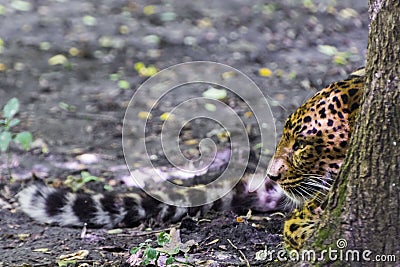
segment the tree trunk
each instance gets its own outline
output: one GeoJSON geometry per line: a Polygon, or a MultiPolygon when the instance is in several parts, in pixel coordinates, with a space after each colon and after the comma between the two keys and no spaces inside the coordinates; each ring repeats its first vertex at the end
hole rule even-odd
{"type": "Polygon", "coordinates": [[[370,28],[368,44],[366,84],[364,90],[363,101],[347,155],[337,179],[331,191],[325,212],[318,230],[310,241],[305,249],[313,249],[317,252],[329,248],[337,250],[337,259],[331,258],[327,254],[324,258],[324,264],[335,266],[400,266],[400,0],[369,0],[370,28]],[[354,255],[358,253],[359,259],[351,257],[349,250],[357,250],[354,255]],[[385,262],[377,262],[379,255],[385,255],[380,258],[392,258],[385,262]],[[396,256],[396,262],[389,262],[394,259],[391,255],[396,256]]]}

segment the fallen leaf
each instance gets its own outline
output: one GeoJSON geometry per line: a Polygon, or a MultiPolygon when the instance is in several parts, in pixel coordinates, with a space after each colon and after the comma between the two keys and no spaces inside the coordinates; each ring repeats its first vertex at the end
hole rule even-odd
{"type": "Polygon", "coordinates": [[[79,250],[79,251],[72,253],[64,255],[60,255],[59,258],[60,260],[64,261],[81,260],[85,259],[88,256],[89,252],[88,250],[79,250]]]}
{"type": "Polygon", "coordinates": [[[197,145],[199,143],[198,139],[190,139],[183,142],[185,143],[183,144],[188,145],[197,145]]]}
{"type": "Polygon", "coordinates": [[[351,8],[346,8],[342,9],[339,13],[339,16],[342,18],[346,19],[355,18],[359,16],[358,12],[355,10],[351,8]]]}
{"type": "Polygon", "coordinates": [[[97,19],[94,17],[89,15],[85,15],[82,19],[83,23],[87,26],[95,26],[97,23],[97,19]]]}
{"type": "Polygon", "coordinates": [[[72,56],[78,56],[80,54],[80,50],[79,49],[75,47],[71,47],[69,50],[69,54],[72,56]]]}
{"type": "Polygon", "coordinates": [[[118,234],[123,233],[123,230],[119,228],[115,228],[117,229],[112,229],[107,231],[108,234],[118,234]]]}
{"type": "Polygon", "coordinates": [[[320,52],[326,55],[331,56],[335,55],[338,52],[336,47],[328,45],[319,45],[318,48],[319,52],[320,52]]]}
{"type": "Polygon", "coordinates": [[[165,253],[169,255],[174,255],[180,252],[181,251],[185,253],[189,251],[191,247],[197,244],[193,239],[187,241],[187,242],[183,243],[181,242],[180,233],[176,228],[171,228],[169,235],[170,235],[170,241],[164,244],[165,245],[161,248],[156,250],[165,253]]]}
{"type": "Polygon", "coordinates": [[[219,89],[212,87],[209,88],[209,89],[202,93],[204,94],[201,94],[205,97],[219,100],[224,99],[227,97],[227,91],[224,89],[219,89]]]}
{"type": "Polygon", "coordinates": [[[154,14],[155,10],[154,6],[152,5],[148,5],[143,8],[143,13],[148,16],[154,14]]]}
{"type": "Polygon", "coordinates": [[[32,4],[30,2],[17,0],[11,2],[11,6],[15,9],[21,11],[30,11],[32,8],[32,4]]]}
{"type": "Polygon", "coordinates": [[[100,158],[99,156],[95,154],[86,153],[84,154],[83,154],[76,156],[76,158],[80,163],[87,164],[93,164],[99,162],[100,158]]]}
{"type": "Polygon", "coordinates": [[[30,237],[30,234],[19,234],[17,235],[19,240],[22,241],[26,239],[28,237],[30,237]]]}
{"type": "Polygon", "coordinates": [[[272,75],[272,71],[268,68],[260,68],[259,71],[259,75],[263,77],[268,77],[272,75]]]}
{"type": "Polygon", "coordinates": [[[243,216],[239,216],[236,218],[236,222],[241,223],[245,222],[245,218],[243,216]]]}
{"type": "Polygon", "coordinates": [[[45,253],[49,252],[49,248],[39,248],[37,249],[32,250],[35,252],[41,252],[45,253]]]}
{"type": "Polygon", "coordinates": [[[216,107],[215,105],[210,103],[206,103],[205,105],[204,103],[204,108],[209,111],[214,112],[216,111],[216,107]]]}
{"type": "Polygon", "coordinates": [[[1,63],[0,64],[0,71],[5,71],[7,68],[5,64],[1,63]]]}
{"type": "Polygon", "coordinates": [[[140,111],[138,114],[138,118],[141,119],[151,119],[152,117],[152,115],[148,112],[144,111],[140,111]]]}
{"type": "Polygon", "coordinates": [[[161,116],[160,114],[160,119],[163,121],[169,120],[173,118],[173,115],[167,112],[164,112],[161,116]]]}
{"type": "Polygon", "coordinates": [[[222,79],[226,80],[236,76],[236,72],[232,71],[230,71],[222,73],[222,79]]]}
{"type": "Polygon", "coordinates": [[[130,85],[128,81],[124,80],[120,80],[119,82],[118,80],[118,84],[119,88],[126,90],[130,88],[130,85]]]}
{"type": "Polygon", "coordinates": [[[244,112],[246,113],[244,114],[246,118],[249,118],[253,116],[253,112],[249,111],[246,111],[248,112],[244,112]]]}
{"type": "Polygon", "coordinates": [[[51,65],[62,65],[68,62],[68,60],[64,55],[60,54],[59,54],[57,55],[56,55],[52,57],[48,60],[48,64],[51,65]]]}

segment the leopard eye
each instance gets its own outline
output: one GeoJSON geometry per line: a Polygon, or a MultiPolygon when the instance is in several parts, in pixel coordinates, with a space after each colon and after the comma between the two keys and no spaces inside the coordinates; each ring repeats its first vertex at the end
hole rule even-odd
{"type": "Polygon", "coordinates": [[[298,141],[294,141],[296,142],[294,143],[292,148],[294,152],[295,151],[298,150],[304,147],[304,142],[302,141],[296,140],[298,141]]]}
{"type": "Polygon", "coordinates": [[[293,146],[292,148],[294,151],[298,150],[300,146],[298,141],[296,141],[293,146]]]}

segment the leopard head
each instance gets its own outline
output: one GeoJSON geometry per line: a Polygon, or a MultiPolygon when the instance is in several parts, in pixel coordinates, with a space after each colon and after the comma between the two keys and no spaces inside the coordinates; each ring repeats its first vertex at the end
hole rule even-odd
{"type": "Polygon", "coordinates": [[[269,164],[267,174],[270,179],[277,182],[291,200],[297,205],[301,205],[306,201],[313,198],[318,202],[322,202],[334,179],[345,157],[354,124],[354,119],[359,107],[362,87],[365,81],[362,77],[354,76],[346,80],[334,83],[318,92],[289,116],[284,126],[283,134],[275,153],[269,164]]]}

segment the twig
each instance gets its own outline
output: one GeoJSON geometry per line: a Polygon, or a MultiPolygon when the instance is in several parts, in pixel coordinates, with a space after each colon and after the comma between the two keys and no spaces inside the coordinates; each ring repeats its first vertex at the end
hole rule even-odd
{"type": "Polygon", "coordinates": [[[238,250],[238,247],[233,244],[230,239],[227,239],[228,243],[235,249],[239,252],[241,256],[246,263],[246,266],[249,267],[250,267],[250,264],[248,260],[244,254],[239,248],[238,250]]]}
{"type": "Polygon", "coordinates": [[[175,262],[183,264],[193,266],[197,266],[195,264],[188,262],[182,261],[178,259],[174,258],[174,260],[175,262]]]}
{"type": "MultiPolygon", "coordinates": [[[[132,232],[130,236],[135,236],[133,237],[140,236],[145,236],[154,234],[164,232],[169,231],[173,228],[179,228],[180,224],[179,222],[178,224],[174,224],[170,225],[170,227],[162,229],[155,230],[149,231],[140,231],[140,233],[132,235],[133,234],[132,232]]],[[[119,236],[121,236],[120,234],[119,236]]]]}
{"type": "Polygon", "coordinates": [[[85,235],[86,237],[87,229],[87,223],[84,223],[84,225],[81,232],[80,238],[83,239],[84,239],[85,235]]]}
{"type": "Polygon", "coordinates": [[[10,181],[12,178],[12,171],[10,166],[11,164],[11,158],[12,156],[10,151],[8,151],[7,156],[7,167],[10,181]]]}
{"type": "Polygon", "coordinates": [[[141,236],[145,236],[154,234],[159,233],[166,231],[170,231],[172,229],[170,228],[167,228],[163,229],[148,231],[141,231],[141,233],[135,234],[134,233],[133,237],[141,236]]]}
{"type": "Polygon", "coordinates": [[[79,119],[88,120],[98,121],[111,122],[119,122],[120,119],[111,115],[103,114],[98,114],[79,112],[63,112],[63,114],[67,115],[67,116],[79,119]]]}

